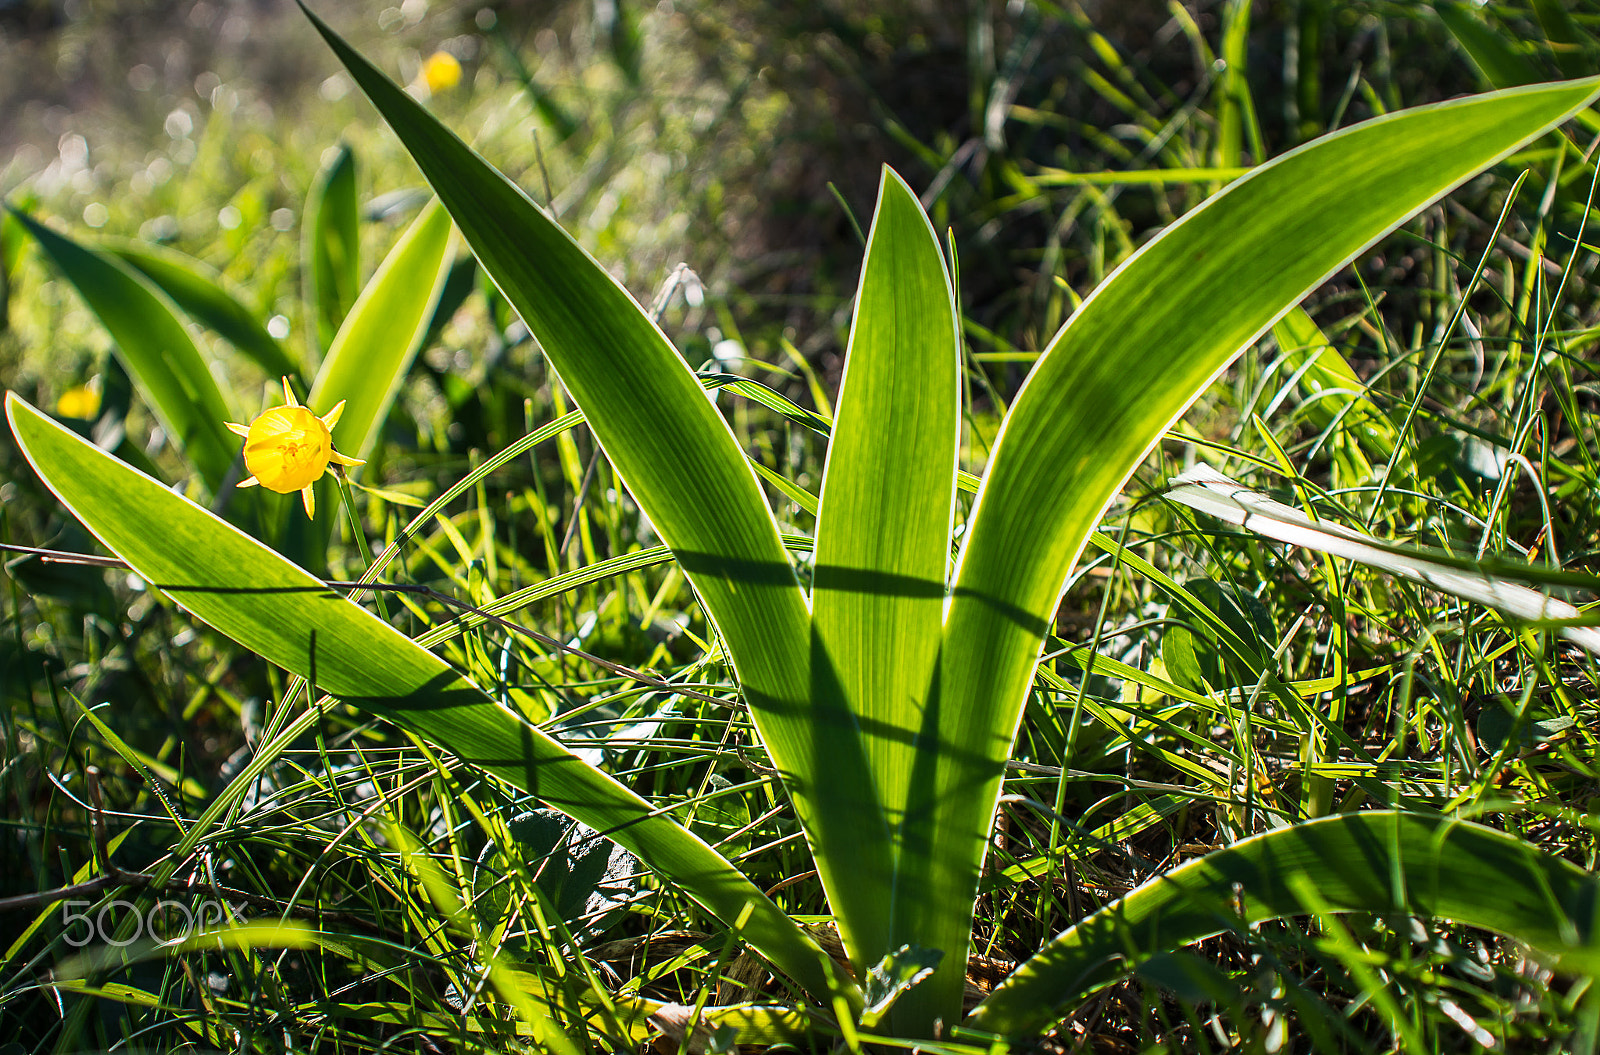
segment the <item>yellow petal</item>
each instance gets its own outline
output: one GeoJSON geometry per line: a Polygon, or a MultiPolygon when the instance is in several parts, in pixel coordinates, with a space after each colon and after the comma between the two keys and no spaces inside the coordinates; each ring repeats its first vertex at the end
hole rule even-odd
{"type": "Polygon", "coordinates": [[[250,487],[257,486],[261,483],[254,475],[234,485],[239,489],[250,487]]]}
{"type": "Polygon", "coordinates": [[[330,453],[330,461],[334,462],[340,465],[353,467],[366,464],[364,460],[351,458],[340,453],[335,450],[330,453]]]}
{"type": "Polygon", "coordinates": [[[303,503],[308,519],[314,517],[314,490],[313,486],[306,486],[301,492],[303,503]]]}
{"type": "Polygon", "coordinates": [[[283,376],[282,381],[287,406],[294,407],[299,405],[294,394],[287,376],[283,376]]]}
{"type": "Polygon", "coordinates": [[[326,414],[320,418],[330,431],[333,429],[342,415],[346,400],[342,400],[326,414]]]}
{"type": "Polygon", "coordinates": [[[249,434],[249,426],[231,422],[224,423],[228,429],[238,435],[248,438],[249,434]]]}
{"type": "Polygon", "coordinates": [[[330,435],[323,422],[306,408],[297,405],[272,408],[264,412],[252,423],[244,448],[245,467],[258,478],[265,488],[284,494],[305,488],[322,476],[326,469],[332,448],[330,435]]]}

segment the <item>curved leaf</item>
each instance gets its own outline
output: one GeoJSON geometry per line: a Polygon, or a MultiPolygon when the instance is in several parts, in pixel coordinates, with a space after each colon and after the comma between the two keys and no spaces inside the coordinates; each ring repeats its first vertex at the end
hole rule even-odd
{"type": "Polygon", "coordinates": [[[108,253],[79,244],[19,212],[17,216],[63,275],[70,281],[113,338],[118,355],[162,426],[194,464],[212,494],[220,487],[236,455],[236,442],[224,426],[230,414],[207,364],[178,317],[171,301],[147,279],[108,253]]]}
{"type": "MultiPolygon", "coordinates": [[[[895,949],[922,939],[897,930],[897,871],[923,869],[935,847],[921,836],[921,819],[932,807],[931,767],[919,758],[919,736],[936,673],[954,504],[960,397],[954,299],[937,236],[909,186],[885,167],[857,295],[845,370],[827,454],[817,526],[813,598],[814,698],[838,695],[857,718],[881,809],[878,817],[823,814],[818,821],[855,829],[866,851],[892,852],[893,861],[856,860],[846,882],[876,884],[869,917],[848,922],[861,947],[852,951],[859,964],[874,965],[895,949]]],[[[895,1009],[895,1017],[917,1014],[914,988],[895,1009]]],[[[829,802],[835,809],[850,809],[849,802],[829,802]]]]}
{"type": "Polygon", "coordinates": [[[829,967],[820,947],[719,853],[612,778],[584,762],[544,732],[494,703],[480,688],[438,658],[309,574],[188,500],[80,439],[10,392],[6,412],[23,452],[50,489],[114,554],[196,617],[294,675],[313,676],[318,689],[438,743],[461,758],[534,795],[624,845],[730,927],[752,908],[741,936],[817,996],[827,999],[829,967]]]}
{"type": "Polygon", "coordinates": [[[1333,816],[1265,833],[1181,866],[1108,905],[1050,941],[974,1010],[969,1025],[1010,1036],[1034,1032],[1062,1016],[1088,995],[1118,980],[1149,956],[1262,920],[1325,911],[1387,913],[1433,917],[1490,930],[1523,941],[1562,969],[1600,974],[1600,948],[1595,929],[1600,900],[1600,877],[1494,829],[1449,819],[1397,812],[1374,812],[1333,816]],[[1308,883],[1315,889],[1315,904],[1301,898],[1308,883]]]}
{"type": "MultiPolygon", "coordinates": [[[[910,904],[926,906],[923,944],[954,941],[958,928],[942,906],[972,903],[1006,756],[1015,734],[1040,648],[1066,577],[1106,506],[1150,448],[1227,363],[1310,291],[1407,217],[1592,101],[1600,79],[1501,92],[1388,115],[1307,144],[1260,167],[1166,229],[1107,278],[1059,332],[1032,371],[1002,428],[971,518],[946,621],[938,738],[945,761],[935,839],[948,840],[945,867],[910,904]]],[[[959,998],[959,979],[938,972],[929,984],[943,984],[952,1003],[959,998]]]]}
{"type": "Polygon", "coordinates": [[[354,156],[348,145],[342,143],[332,161],[320,171],[307,197],[302,241],[304,297],[310,316],[308,326],[312,340],[318,349],[328,349],[360,290],[359,245],[359,219],[354,156]]]}
{"type": "Polygon", "coordinates": [[[177,251],[148,244],[123,243],[106,246],[109,251],[136,269],[162,290],[190,317],[211,329],[257,363],[273,381],[282,376],[299,377],[299,367],[256,317],[225,289],[222,276],[200,261],[177,251]]]}
{"type": "MultiPolygon", "coordinates": [[[[846,876],[848,869],[831,863],[858,860],[866,851],[855,825],[818,824],[820,796],[827,796],[829,814],[870,818],[879,811],[852,715],[836,698],[811,696],[810,614],[757,481],[729,427],[671,343],[616,280],[525,194],[307,10],[309,18],[409,151],[489,275],[529,328],[585,416],[599,444],[695,588],[729,655],[759,731],[793,799],[823,877],[846,876]]],[[[868,918],[881,906],[870,881],[853,876],[827,885],[848,946],[855,948],[849,921],[868,918]]]]}
{"type": "Polygon", "coordinates": [[[1528,57],[1514,46],[1507,34],[1491,26],[1476,10],[1478,6],[1442,0],[1436,0],[1433,6],[1437,15],[1475,65],[1488,86],[1502,88],[1534,83],[1541,79],[1539,71],[1528,57]]]}
{"type": "Polygon", "coordinates": [[[418,216],[383,261],[345,317],[319,369],[306,403],[324,411],[343,399],[347,405],[332,433],[336,448],[362,460],[371,452],[391,405],[429,329],[432,314],[450,270],[451,220],[436,200],[418,216]]]}

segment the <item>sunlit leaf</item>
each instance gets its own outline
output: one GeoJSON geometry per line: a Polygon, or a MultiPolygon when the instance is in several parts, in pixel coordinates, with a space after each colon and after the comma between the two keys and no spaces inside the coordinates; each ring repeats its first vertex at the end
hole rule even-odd
{"type": "Polygon", "coordinates": [[[311,339],[318,349],[328,348],[360,290],[359,229],[360,214],[357,197],[355,159],[348,145],[341,144],[334,157],[319,173],[307,197],[302,238],[302,274],[305,301],[310,314],[309,327],[311,339]]]}
{"type": "MultiPolygon", "coordinates": [[[[766,747],[785,781],[824,876],[844,876],[848,870],[830,863],[882,858],[860,835],[862,823],[879,812],[852,713],[835,697],[813,697],[809,612],[756,478],[729,427],[672,344],[612,276],[521,191],[308,11],[307,15],[412,155],[489,276],[524,321],[584,414],[602,449],[684,571],[724,644],[766,747]]],[[[882,893],[868,877],[853,875],[828,887],[843,927],[882,909],[882,893]]]]}
{"type": "Polygon", "coordinates": [[[418,216],[382,262],[344,319],[325,356],[307,398],[308,405],[324,410],[343,400],[346,408],[332,432],[335,448],[363,460],[370,453],[389,410],[428,331],[434,309],[450,270],[451,221],[447,212],[435,201],[418,216]]]}
{"type": "MultiPolygon", "coordinates": [[[[1328,521],[1313,521],[1300,510],[1275,501],[1203,465],[1173,479],[1168,498],[1272,539],[1345,558],[1397,575],[1431,588],[1493,608],[1517,620],[1536,622],[1582,621],[1584,617],[1574,606],[1502,577],[1475,570],[1465,560],[1445,564],[1434,554],[1385,542],[1356,529],[1328,521]]],[[[1555,632],[1595,654],[1600,654],[1600,629],[1578,625],[1558,625],[1555,632]]]]}
{"type": "Polygon", "coordinates": [[[1600,947],[1595,940],[1596,911],[1600,908],[1600,879],[1577,866],[1494,829],[1446,818],[1391,812],[1338,815],[1281,829],[1245,840],[1163,874],[1103,908],[1050,941],[974,1010],[969,1025],[1010,1036],[1032,1033],[1054,1021],[1087,996],[1121,978],[1151,956],[1222,932],[1244,932],[1251,923],[1317,911],[1391,913],[1437,918],[1498,932],[1526,943],[1542,958],[1569,971],[1600,974],[1600,947]],[[1298,893],[1303,882],[1313,884],[1320,904],[1307,906],[1298,893]]]}
{"type": "MultiPolygon", "coordinates": [[[[1316,140],[1261,166],[1162,231],[1100,286],[1053,339],[1016,398],[997,441],[969,526],[946,623],[938,739],[949,764],[938,780],[941,808],[931,825],[948,842],[942,875],[905,899],[928,917],[916,929],[921,943],[949,949],[964,935],[999,790],[999,778],[1062,586],[1088,535],[1124,481],[1170,425],[1231,359],[1339,268],[1422,207],[1592,102],[1599,82],[1590,80],[1512,90],[1391,114],[1316,140]]],[[[949,1007],[959,1000],[961,973],[942,969],[912,996],[940,987],[949,1007]]]]}

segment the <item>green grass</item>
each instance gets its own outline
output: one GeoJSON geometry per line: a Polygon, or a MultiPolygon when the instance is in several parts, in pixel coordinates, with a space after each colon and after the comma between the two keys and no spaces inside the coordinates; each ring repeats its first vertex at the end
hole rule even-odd
{"type": "MultiPolygon", "coordinates": [[[[986,990],[1068,925],[1183,862],[1306,817],[1393,807],[1420,825],[1442,816],[1478,821],[1592,874],[1596,854],[1594,661],[1552,633],[1349,562],[1275,544],[1162,499],[1169,478],[1199,459],[1283,501],[1389,539],[1546,571],[1591,573],[1597,545],[1592,250],[1574,247],[1593,175],[1575,143],[1548,136],[1391,236],[1306,302],[1314,332],[1292,318],[1222,375],[1155,448],[1105,512],[1051,622],[1006,771],[975,918],[968,984],[986,990]],[[1307,700],[1317,720],[1295,713],[1273,680],[1307,700]]],[[[0,645],[7,896],[98,882],[83,898],[235,904],[254,926],[233,944],[147,955],[124,969],[78,955],[58,903],[3,909],[0,1020],[19,1049],[624,1050],[643,1043],[654,1004],[814,1006],[693,897],[622,850],[583,856],[514,784],[340,702],[308,710],[305,685],[202,624],[126,572],[24,559],[7,563],[0,645]],[[584,866],[611,872],[592,897],[584,866]]],[[[716,848],[834,954],[843,955],[794,805],[738,691],[728,653],[684,576],[584,426],[575,423],[483,472],[490,455],[573,408],[534,345],[482,278],[418,357],[360,482],[426,502],[465,485],[430,515],[358,489],[354,503],[374,552],[401,541],[382,579],[439,592],[387,594],[388,621],[716,848]],[[511,621],[457,621],[465,602],[511,621]]],[[[1099,49],[1048,5],[1001,25],[992,54],[965,35],[978,112],[1005,74],[1019,88],[1007,141],[952,169],[930,213],[956,227],[964,342],[961,468],[981,474],[1025,370],[1075,304],[1149,235],[1226,182],[1051,183],[1049,171],[1200,169],[1258,161],[1355,117],[1464,90],[1478,74],[1424,12],[1382,6],[1335,13],[1305,4],[1293,31],[1323,39],[1280,90],[1276,63],[1249,66],[1250,105],[1230,105],[1207,87],[1208,49],[1267,47],[1292,25],[1272,11],[1226,38],[1224,9],[1206,9],[1187,67],[1114,22],[1099,49]],[[1337,48],[1366,33],[1359,73],[1337,48]]],[[[1354,1051],[1593,1050],[1597,1009],[1582,964],[1553,970],[1512,940],[1443,919],[1341,913],[1340,893],[1285,885],[1292,918],[1263,920],[1261,905],[1182,951],[1161,951],[1062,1008],[1044,1043],[1063,1050],[1349,1050],[1354,1051]]],[[[673,298],[659,317],[693,368],[731,335],[756,354],[740,371],[831,416],[852,283],[818,266],[779,284],[821,296],[771,298],[759,276],[704,265],[715,204],[738,194],[739,152],[713,153],[726,171],[653,180],[636,144],[689,149],[703,107],[736,113],[744,150],[783,119],[729,100],[716,76],[670,60],[760,11],[681,5],[683,21],[643,18],[643,77],[670,80],[675,92],[634,91],[601,38],[538,74],[584,131],[565,144],[509,69],[434,107],[540,199],[544,181],[523,130],[534,120],[554,187],[585,187],[563,217],[644,302],[684,256],[712,285],[703,305],[673,298]]],[[[76,192],[39,187],[38,215],[84,242],[259,197],[258,213],[234,231],[182,229],[176,246],[216,266],[258,320],[286,314],[291,347],[309,356],[298,230],[274,231],[271,208],[300,209],[324,148],[349,137],[360,162],[361,200],[418,182],[373,118],[346,100],[336,120],[298,109],[276,138],[238,119],[201,126],[198,158],[152,192],[115,195],[106,228],[86,229],[76,192]]],[[[96,374],[127,459],[180,482],[190,471],[109,356],[105,334],[39,252],[23,247],[9,290],[4,382],[48,409],[69,386],[96,374]]],[[[805,584],[815,572],[808,551],[827,445],[805,413],[750,387],[716,396],[739,447],[786,484],[765,491],[805,584]]],[[[86,551],[94,545],[10,448],[0,457],[4,542],[86,551]]],[[[931,186],[966,139],[880,96],[873,111],[913,189],[931,186]]],[[[870,83],[886,61],[864,39],[906,27],[897,12],[880,25],[811,26],[839,69],[870,83]]],[[[815,1016],[746,1015],[738,1043],[838,1044],[824,1005],[815,1016]]],[[[1488,17],[1546,77],[1563,68],[1533,10],[1491,7],[1488,17]]],[[[199,326],[189,329],[249,399],[273,380],[199,326]]],[[[330,578],[357,580],[365,564],[341,519],[328,554],[330,578]]],[[[399,235],[392,223],[362,223],[365,274],[399,235]]],[[[1481,855],[1455,881],[1492,892],[1493,861],[1481,855]]],[[[964,536],[973,496],[958,491],[954,523],[964,536]]],[[[970,1033],[941,1042],[949,1051],[987,1049],[970,1033]]]]}

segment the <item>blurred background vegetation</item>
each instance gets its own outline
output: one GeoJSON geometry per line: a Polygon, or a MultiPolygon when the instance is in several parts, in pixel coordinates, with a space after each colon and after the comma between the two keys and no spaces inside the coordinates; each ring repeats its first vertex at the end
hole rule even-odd
{"type": "MultiPolygon", "coordinates": [[[[882,164],[895,166],[958,248],[970,399],[963,468],[980,473],[1000,415],[1036,356],[1081,298],[1142,243],[1248,166],[1370,116],[1494,86],[1600,71],[1600,11],[1591,4],[1104,0],[811,0],[514,0],[362,2],[319,6],[337,28],[542,203],[646,305],[667,289],[662,325],[693,366],[739,373],[823,412],[837,387],[865,226],[882,164]]],[[[1511,649],[1505,628],[1355,571],[1330,595],[1313,562],[1281,563],[1265,545],[1196,524],[1151,497],[1200,449],[1242,476],[1266,466],[1347,498],[1379,534],[1592,568],[1600,547],[1593,423],[1594,252],[1584,245],[1591,143],[1544,143],[1429,210],[1312,298],[1311,314],[1371,391],[1388,427],[1424,408],[1385,488],[1356,414],[1331,416],[1289,346],[1266,341],[1229,371],[1142,469],[1107,522],[1174,577],[1216,578],[1215,605],[1271,655],[1306,619],[1317,640],[1282,654],[1293,678],[1376,670],[1341,719],[1383,765],[1329,785],[1347,809],[1376,798],[1431,810],[1453,801],[1452,779],[1485,780],[1474,806],[1503,826],[1592,869],[1596,826],[1593,685],[1570,657],[1544,666],[1511,649]],[[1528,738],[1502,772],[1475,769],[1516,735],[1528,738]],[[1529,335],[1541,329],[1560,344],[1547,362],[1529,335]],[[1536,472],[1507,471],[1525,449],[1536,472]]],[[[157,243],[196,257],[299,362],[315,362],[324,341],[302,295],[303,226],[311,187],[344,145],[356,161],[363,277],[422,203],[420,176],[292,3],[282,0],[0,0],[0,196],[84,243],[157,243]]],[[[171,844],[167,810],[191,817],[241,769],[283,689],[277,676],[128,576],[17,558],[7,562],[0,653],[5,799],[0,895],[21,895],[74,881],[99,859],[82,793],[87,766],[99,766],[124,868],[144,868],[171,844]],[[119,745],[77,719],[71,699],[112,703],[119,745]]],[[[1387,920],[1354,934],[1416,1008],[1407,1029],[1362,997],[1362,967],[1286,926],[1207,948],[1236,994],[1225,1026],[1183,971],[1133,981],[1057,1032],[1057,1047],[1283,1050],[1286,1016],[1311,1043],[1365,1050],[1557,1049],[1579,1021],[1579,991],[1482,937],[1387,920]]],[[[75,1020],[29,982],[63,950],[56,918],[11,911],[0,928],[8,953],[0,1051],[184,1045],[297,1050],[315,1034],[339,1050],[472,1048],[482,1042],[425,1015],[459,1010],[446,964],[389,970],[298,952],[280,968],[200,953],[184,978],[151,969],[134,980],[157,1006],[106,999],[75,1020]],[[198,1033],[171,1007],[204,1008],[198,1033]]],[[[1018,761],[1103,775],[1074,783],[1058,807],[1101,835],[1076,845],[1078,875],[999,885],[987,895],[978,950],[1000,966],[1157,868],[1277,822],[1216,795],[1175,791],[1237,733],[1136,683],[1090,677],[1093,718],[1044,693],[1029,708],[1018,761]]],[[[733,853],[796,914],[822,909],[796,829],[741,723],[683,700],[613,699],[607,671],[486,633],[449,646],[450,658],[563,730],[733,853]]],[[[405,941],[419,923],[369,890],[407,884],[375,846],[333,836],[375,801],[436,840],[461,785],[430,778],[416,744],[350,711],[281,762],[191,871],[276,909],[293,897],[338,925],[405,941]]],[[[409,511],[568,405],[527,334],[487,282],[464,268],[364,473],[363,524],[377,542],[393,538],[409,511]]],[[[418,538],[401,573],[477,603],[656,541],[582,432],[492,475],[418,538]]],[[[90,433],[181,487],[190,471],[131,390],[106,331],[10,216],[0,226],[0,382],[90,433]]],[[[682,576],[660,567],[632,571],[543,600],[523,621],[630,666],[726,682],[682,576]]],[[[625,919],[607,902],[572,932],[609,978],[691,1001],[718,963],[694,910],[633,876],[625,919]]],[[[1167,598],[1152,584],[1096,557],[1072,580],[1050,649],[1094,642],[1135,669],[1172,671],[1167,598]]],[[[0,440],[0,541],[87,551],[92,542],[31,475],[8,437],[0,440]]],[[[772,472],[815,492],[824,447],[790,419],[722,395],[739,437],[772,472]]],[[[209,333],[203,349],[248,416],[275,402],[276,379],[209,333]]],[[[1023,810],[1002,820],[1002,865],[1059,845],[1059,834],[1023,810]]],[[[1294,782],[1293,751],[1262,730],[1251,744],[1285,788],[1294,782]]],[[[351,579],[360,559],[342,523],[327,570],[351,579]]],[[[809,514],[774,489],[785,530],[809,531],[809,514]]],[[[1249,684],[1213,663],[1198,688],[1249,684]]],[[[529,805],[482,792],[489,807],[525,818],[529,805]]],[[[467,831],[470,854],[494,861],[491,836],[467,831]]],[[[414,631],[446,617],[420,607],[404,615],[414,631]]]]}

